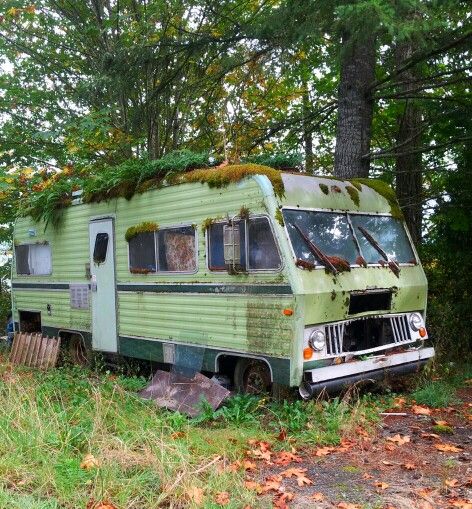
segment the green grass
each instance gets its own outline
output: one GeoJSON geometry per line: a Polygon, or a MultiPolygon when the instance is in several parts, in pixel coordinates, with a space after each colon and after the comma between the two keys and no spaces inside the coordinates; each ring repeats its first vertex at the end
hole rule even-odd
{"type": "Polygon", "coordinates": [[[244,488],[244,474],[225,468],[234,460],[243,458],[250,438],[272,442],[274,449],[338,443],[341,437],[352,432],[359,425],[366,425],[377,418],[380,403],[368,397],[350,401],[336,400],[306,403],[299,401],[279,403],[247,396],[236,396],[216,412],[206,407],[200,417],[192,420],[178,413],[157,408],[152,402],[140,399],[134,393],[147,383],[143,378],[117,376],[71,368],[59,368],[46,373],[0,364],[0,508],[16,508],[41,509],[86,507],[88,501],[108,499],[120,508],[134,509],[192,507],[188,494],[191,487],[203,487],[205,495],[204,508],[218,507],[213,500],[218,491],[230,492],[231,503],[224,507],[231,509],[251,505],[255,507],[270,507],[270,500],[265,500],[244,488]],[[99,462],[99,467],[84,471],[80,466],[85,454],[93,454],[99,462]],[[283,429],[291,440],[280,441],[276,438],[283,429]]]}
{"type": "Polygon", "coordinates": [[[411,394],[412,397],[417,403],[431,407],[436,408],[446,407],[460,402],[456,395],[455,387],[450,384],[441,380],[429,381],[422,385],[411,394]]]}

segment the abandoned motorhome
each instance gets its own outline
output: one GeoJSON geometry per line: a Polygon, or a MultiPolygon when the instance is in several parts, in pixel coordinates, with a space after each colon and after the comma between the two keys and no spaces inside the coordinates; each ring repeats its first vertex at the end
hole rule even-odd
{"type": "MultiPolygon", "coordinates": [[[[415,371],[435,353],[426,343],[425,317],[427,286],[424,272],[390,189],[368,180],[346,181],[264,170],[253,169],[215,188],[203,179],[187,179],[150,189],[126,199],[121,197],[83,204],[78,192],[72,205],[62,210],[58,225],[46,225],[23,216],[17,220],[14,233],[15,252],[12,279],[13,316],[21,330],[61,336],[76,361],[85,360],[89,349],[170,364],[193,364],[199,371],[224,374],[233,378],[236,388],[249,391],[269,388],[271,383],[300,388],[300,394],[307,399],[321,388],[336,389],[352,382],[415,371]]],[[[205,171],[214,175],[232,171],[230,166],[205,171]]]]}

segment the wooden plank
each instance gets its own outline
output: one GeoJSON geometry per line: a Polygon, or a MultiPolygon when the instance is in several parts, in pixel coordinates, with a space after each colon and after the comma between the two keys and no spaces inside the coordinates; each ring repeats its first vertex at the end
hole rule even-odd
{"type": "Polygon", "coordinates": [[[53,343],[52,338],[46,337],[47,344],[45,352],[45,358],[43,367],[44,369],[48,369],[50,364],[50,360],[53,347],[53,343]]]}
{"type": "Polygon", "coordinates": [[[16,358],[19,346],[21,333],[17,333],[15,332],[9,359],[12,364],[15,364],[16,360],[16,358]]]}
{"type": "Polygon", "coordinates": [[[38,333],[33,333],[31,336],[28,346],[24,362],[25,366],[31,366],[31,363],[35,345],[38,337],[38,333]]]}
{"type": "Polygon", "coordinates": [[[52,363],[51,367],[53,367],[56,365],[59,355],[61,340],[61,339],[59,336],[58,338],[54,338],[55,340],[55,346],[54,353],[52,359],[52,363]]]}
{"type": "Polygon", "coordinates": [[[37,362],[36,366],[40,369],[42,369],[43,368],[46,351],[47,345],[47,338],[43,337],[42,336],[39,350],[37,356],[37,362]]]}
{"type": "Polygon", "coordinates": [[[28,346],[31,338],[31,334],[25,333],[24,335],[24,339],[22,345],[22,347],[19,358],[17,363],[20,364],[24,364],[28,350],[28,346]]]}
{"type": "Polygon", "coordinates": [[[38,359],[38,355],[42,340],[42,335],[38,334],[36,339],[32,353],[31,358],[30,366],[33,367],[37,367],[38,359]]]}

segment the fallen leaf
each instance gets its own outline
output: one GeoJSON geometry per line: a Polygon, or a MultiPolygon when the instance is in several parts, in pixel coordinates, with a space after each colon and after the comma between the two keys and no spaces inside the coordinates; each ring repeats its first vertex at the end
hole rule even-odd
{"type": "Polygon", "coordinates": [[[414,470],[416,469],[416,465],[411,463],[406,463],[401,466],[406,470],[414,470]]]}
{"type": "Polygon", "coordinates": [[[221,505],[225,505],[229,504],[230,500],[229,493],[227,492],[218,492],[215,496],[215,498],[214,499],[217,504],[221,505]]]}
{"type": "Polygon", "coordinates": [[[361,509],[361,507],[360,505],[346,502],[341,502],[335,507],[338,507],[340,509],[361,509]]]}
{"type": "Polygon", "coordinates": [[[292,476],[296,477],[297,483],[299,487],[302,487],[306,485],[310,485],[314,483],[305,475],[305,474],[307,470],[306,468],[291,468],[281,472],[282,477],[283,476],[289,478],[294,477],[292,476]]]}
{"type": "Polygon", "coordinates": [[[445,452],[461,452],[463,449],[452,444],[442,443],[438,444],[435,444],[434,447],[440,451],[445,452]]]}
{"type": "Polygon", "coordinates": [[[292,462],[296,462],[298,463],[302,462],[302,459],[298,456],[291,452],[284,451],[280,451],[282,452],[276,453],[275,458],[273,461],[274,464],[285,466],[292,462]]]}
{"type": "Polygon", "coordinates": [[[288,509],[287,501],[288,502],[294,499],[294,494],[290,492],[284,492],[286,493],[281,493],[275,496],[274,501],[273,507],[277,508],[278,509],[288,509]]]}
{"type": "Polygon", "coordinates": [[[315,453],[315,456],[321,457],[319,456],[325,456],[332,453],[335,448],[333,447],[321,447],[323,448],[318,448],[315,453]]]}
{"type": "Polygon", "coordinates": [[[450,479],[452,480],[446,479],[444,482],[446,486],[452,488],[460,486],[460,484],[458,480],[456,479],[450,479]]]}
{"type": "Polygon", "coordinates": [[[434,507],[429,501],[425,500],[420,500],[417,506],[418,508],[419,509],[435,509],[434,507]]]}
{"type": "Polygon", "coordinates": [[[107,501],[103,501],[99,503],[98,504],[98,505],[93,506],[93,509],[118,509],[114,505],[107,501]]]}
{"type": "Polygon", "coordinates": [[[322,501],[324,500],[324,495],[320,492],[318,492],[314,494],[310,497],[310,499],[321,502],[322,501]]]}
{"type": "Polygon", "coordinates": [[[276,479],[277,478],[268,478],[260,487],[260,493],[267,493],[270,491],[278,491],[280,487],[281,483],[281,481],[276,479]]]}
{"type": "Polygon", "coordinates": [[[395,446],[392,444],[386,444],[385,447],[386,450],[391,451],[395,450],[395,446]]]}
{"type": "Polygon", "coordinates": [[[418,405],[413,405],[411,408],[414,414],[419,415],[431,415],[432,411],[430,408],[424,406],[418,405]]]}
{"type": "Polygon", "coordinates": [[[204,490],[201,488],[196,487],[192,486],[187,490],[187,494],[189,498],[192,502],[198,506],[202,504],[203,502],[204,494],[204,490]]]}
{"type": "Polygon", "coordinates": [[[392,466],[395,464],[387,460],[383,460],[382,463],[387,466],[392,466]]]}
{"type": "Polygon", "coordinates": [[[418,490],[417,493],[421,498],[429,497],[433,490],[434,489],[425,487],[418,490]]]}
{"type": "Polygon", "coordinates": [[[172,439],[176,439],[185,437],[186,433],[181,431],[178,431],[174,432],[170,435],[172,439]]]}
{"type": "Polygon", "coordinates": [[[398,397],[394,399],[393,403],[393,407],[396,408],[401,408],[405,405],[406,401],[406,399],[401,397],[398,397]]]}
{"type": "Polygon", "coordinates": [[[455,500],[450,500],[450,504],[454,507],[457,507],[461,509],[472,509],[472,500],[470,499],[465,500],[463,499],[453,499],[455,500]]]}
{"type": "Polygon", "coordinates": [[[448,422],[443,420],[435,420],[434,423],[435,425],[440,426],[449,426],[448,422]]]}
{"type": "Polygon", "coordinates": [[[86,454],[83,459],[79,467],[85,470],[90,470],[90,469],[99,467],[99,463],[97,459],[91,454],[86,454]]]}
{"type": "Polygon", "coordinates": [[[260,492],[261,488],[261,485],[257,482],[250,480],[245,480],[244,483],[245,487],[250,490],[254,490],[255,491],[260,492]]]}
{"type": "Polygon", "coordinates": [[[392,437],[388,437],[387,440],[388,441],[396,443],[398,445],[402,445],[406,443],[410,442],[410,436],[406,435],[402,436],[398,434],[397,434],[392,437]]]}
{"type": "Polygon", "coordinates": [[[375,482],[375,485],[378,489],[383,490],[387,489],[389,486],[389,484],[384,482],[378,481],[379,482],[375,482]]]}
{"type": "Polygon", "coordinates": [[[287,437],[287,433],[285,429],[282,428],[277,437],[277,440],[281,441],[285,441],[287,437]]]}
{"type": "Polygon", "coordinates": [[[439,435],[432,433],[422,433],[421,436],[422,438],[433,439],[441,440],[441,437],[439,435]]]}
{"type": "Polygon", "coordinates": [[[373,477],[373,476],[367,473],[364,473],[362,477],[365,480],[372,479],[373,477]]]}

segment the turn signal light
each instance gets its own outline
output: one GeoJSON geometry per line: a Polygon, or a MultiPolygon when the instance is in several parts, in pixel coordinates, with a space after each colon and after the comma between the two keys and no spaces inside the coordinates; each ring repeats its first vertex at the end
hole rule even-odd
{"type": "Polygon", "coordinates": [[[427,332],[425,328],[423,327],[422,326],[419,330],[419,334],[421,338],[424,338],[426,336],[427,332]]]}
{"type": "Polygon", "coordinates": [[[286,307],[283,311],[283,314],[286,316],[292,316],[293,314],[293,309],[287,308],[286,307]]]}
{"type": "Polygon", "coordinates": [[[312,358],[314,351],[312,348],[308,347],[306,347],[303,351],[303,356],[304,360],[309,360],[312,358]]]}

